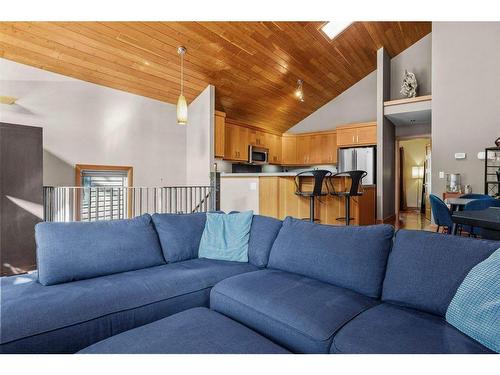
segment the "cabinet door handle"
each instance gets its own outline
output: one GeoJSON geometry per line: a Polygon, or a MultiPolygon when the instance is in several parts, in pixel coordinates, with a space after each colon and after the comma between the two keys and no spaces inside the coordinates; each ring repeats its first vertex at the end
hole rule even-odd
{"type": "Polygon", "coordinates": [[[355,137],[353,134],[352,139],[353,144],[355,141],[355,137]]]}

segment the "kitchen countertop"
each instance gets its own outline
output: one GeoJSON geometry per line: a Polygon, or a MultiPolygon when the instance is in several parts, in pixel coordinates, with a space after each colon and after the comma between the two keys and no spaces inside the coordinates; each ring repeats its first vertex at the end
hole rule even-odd
{"type": "MultiPolygon", "coordinates": [[[[298,172],[272,172],[250,173],[234,173],[222,172],[220,177],[231,178],[247,178],[270,177],[295,177],[298,172]]],[[[374,188],[377,186],[374,184],[372,185],[363,185],[363,188],[374,188]]],[[[312,174],[305,174],[302,176],[312,176],[312,174]]]]}
{"type": "Polygon", "coordinates": [[[293,177],[297,175],[297,172],[272,172],[250,173],[230,173],[222,172],[220,177],[280,177],[278,176],[285,177],[289,176],[293,177]]]}

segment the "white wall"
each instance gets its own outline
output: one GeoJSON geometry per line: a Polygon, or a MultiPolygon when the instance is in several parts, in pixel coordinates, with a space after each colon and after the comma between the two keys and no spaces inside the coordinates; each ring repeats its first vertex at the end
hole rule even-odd
{"type": "Polygon", "coordinates": [[[222,176],[220,183],[220,195],[221,199],[220,208],[224,212],[253,210],[255,215],[259,213],[259,177],[226,177],[222,176]]]}
{"type": "Polygon", "coordinates": [[[215,93],[214,86],[209,85],[199,96],[192,101],[188,108],[188,124],[186,128],[186,183],[189,185],[210,185],[210,173],[214,160],[214,130],[214,111],[215,93]]]}
{"type": "Polygon", "coordinates": [[[487,147],[494,146],[495,139],[500,136],[500,47],[500,22],[433,22],[432,53],[433,58],[432,73],[432,192],[440,195],[445,190],[445,180],[437,178],[439,171],[461,174],[463,184],[470,184],[474,192],[483,193],[484,162],[477,159],[477,153],[487,147]],[[468,157],[463,160],[454,160],[455,152],[465,152],[468,157]]]}
{"type": "Polygon", "coordinates": [[[288,130],[291,133],[298,133],[318,131],[335,129],[339,125],[350,123],[374,121],[376,118],[376,71],[374,71],[355,84],[338,96],[320,108],[288,130]]]}
{"type": "Polygon", "coordinates": [[[43,127],[44,165],[44,185],[74,185],[74,164],[131,165],[134,169],[134,185],[141,186],[176,185],[186,183],[186,127],[176,124],[176,106],[170,104],[74,79],[0,58],[0,95],[8,95],[20,98],[14,106],[0,105],[0,121],[10,123],[43,127]]]}
{"type": "Polygon", "coordinates": [[[432,70],[432,34],[430,33],[396,56],[391,59],[391,73],[390,96],[391,100],[403,98],[400,92],[405,70],[415,73],[417,80],[417,96],[427,95],[431,94],[432,70]]]}

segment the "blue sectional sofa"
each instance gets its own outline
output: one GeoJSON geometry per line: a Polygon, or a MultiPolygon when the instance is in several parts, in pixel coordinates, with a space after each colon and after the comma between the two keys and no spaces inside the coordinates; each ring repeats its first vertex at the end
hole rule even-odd
{"type": "Polygon", "coordinates": [[[452,298],[469,271],[500,247],[500,242],[479,240],[426,232],[401,230],[395,233],[392,226],[342,227],[325,226],[288,218],[283,221],[255,215],[250,232],[248,264],[198,258],[197,252],[206,219],[205,214],[180,215],[156,214],[128,220],[90,223],[42,223],[36,227],[38,273],[1,278],[0,352],[7,353],[141,353],[492,353],[492,351],[447,323],[444,316],[452,298]]]}

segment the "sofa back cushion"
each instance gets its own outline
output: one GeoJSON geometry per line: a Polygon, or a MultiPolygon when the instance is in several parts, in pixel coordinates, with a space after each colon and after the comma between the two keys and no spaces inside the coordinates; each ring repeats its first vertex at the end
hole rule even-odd
{"type": "Polygon", "coordinates": [[[165,263],[161,250],[157,234],[152,224],[150,215],[146,214],[132,219],[90,222],[78,222],[62,223],[46,222],[37,224],[35,228],[35,235],[37,247],[38,281],[44,285],[50,285],[90,278],[160,265],[165,263]]]}
{"type": "Polygon", "coordinates": [[[500,245],[500,241],[489,241],[421,231],[399,230],[396,234],[392,251],[389,257],[383,288],[382,299],[387,302],[409,307],[441,316],[445,316],[446,311],[459,286],[467,274],[475,265],[489,257],[500,245]]]}
{"type": "Polygon", "coordinates": [[[267,266],[271,249],[278,234],[282,226],[282,221],[274,218],[258,215],[254,215],[250,232],[250,235],[248,251],[249,262],[258,267],[262,268],[267,266]]]}
{"type": "Polygon", "coordinates": [[[391,247],[394,228],[389,225],[381,225],[357,227],[331,226],[310,223],[288,217],[284,220],[283,225],[271,250],[268,267],[299,274],[355,291],[370,297],[379,298],[381,291],[387,259],[391,247]]]}
{"type": "Polygon", "coordinates": [[[201,238],[205,227],[206,217],[206,213],[192,213],[190,214],[154,214],[152,218],[160,240],[161,246],[165,260],[169,263],[177,262],[197,258],[201,238]]]}
{"type": "MultiPolygon", "coordinates": [[[[159,236],[163,253],[166,261],[170,263],[196,258],[198,257],[199,247],[206,221],[206,213],[195,213],[193,214],[155,214],[152,216],[154,224],[159,236]]],[[[259,215],[254,215],[252,221],[248,246],[248,262],[260,268],[266,267],[268,260],[270,251],[281,227],[283,221],[276,219],[259,215]]]]}

